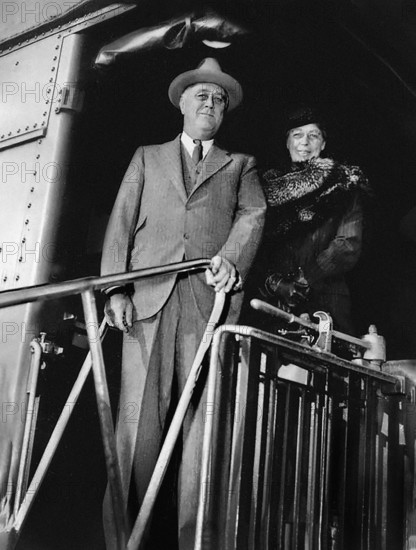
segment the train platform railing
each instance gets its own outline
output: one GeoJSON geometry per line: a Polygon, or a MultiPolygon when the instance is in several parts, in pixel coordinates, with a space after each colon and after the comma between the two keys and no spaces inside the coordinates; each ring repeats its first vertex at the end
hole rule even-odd
{"type": "MultiPolygon", "coordinates": [[[[392,362],[380,371],[359,366],[330,354],[251,327],[225,325],[216,329],[212,340],[199,508],[195,549],[252,550],[299,549],[361,550],[375,548],[382,550],[412,549],[416,538],[415,504],[416,380],[412,365],[392,362]]],[[[99,325],[94,292],[106,287],[130,283],[142,277],[205,269],[210,260],[197,260],[112,276],[82,279],[0,293],[0,307],[59,298],[76,294],[81,296],[90,350],[68,398],[72,406],[76,402],[89,372],[93,371],[99,418],[114,516],[118,529],[118,548],[132,550],[138,546],[166,465],[175,434],[162,452],[155,472],[146,506],[142,507],[129,541],[121,507],[120,476],[101,343],[106,324],[99,325]]],[[[68,408],[64,408],[36,470],[27,486],[27,459],[24,444],[14,503],[14,520],[8,548],[13,548],[41,485],[69,419],[68,408]]],[[[31,381],[35,383],[39,349],[34,343],[31,381]]]]}
{"type": "Polygon", "coordinates": [[[391,365],[385,372],[360,366],[335,356],[251,327],[223,325],[216,330],[211,351],[200,498],[195,549],[256,550],[283,549],[390,550],[415,548],[414,504],[416,425],[415,384],[408,372],[399,365],[391,365]]]}
{"type": "MultiPolygon", "coordinates": [[[[0,309],[26,303],[63,298],[75,295],[81,296],[85,323],[90,351],[83,364],[66,402],[70,407],[64,406],[34,474],[27,487],[30,439],[33,429],[34,391],[29,391],[29,397],[18,478],[14,498],[14,510],[11,529],[2,540],[8,550],[12,550],[16,545],[25,521],[39,491],[47,471],[70,418],[70,413],[79,396],[89,373],[92,369],[103,446],[114,521],[117,532],[117,550],[136,549],[141,539],[129,542],[123,510],[120,471],[116,448],[114,429],[101,342],[107,328],[105,321],[99,322],[94,292],[113,286],[129,284],[142,278],[179,273],[192,272],[207,268],[210,264],[210,260],[198,259],[124,273],[99,277],[90,277],[53,284],[25,287],[0,293],[0,309]]],[[[37,339],[32,342],[32,360],[29,387],[34,390],[42,350],[37,339]]],[[[216,301],[213,312],[216,316],[220,315],[224,300],[223,293],[217,293],[222,295],[216,301]]],[[[164,469],[160,466],[158,475],[154,485],[156,493],[163,477],[164,469]]],[[[170,454],[167,448],[163,459],[167,464],[170,454]]],[[[193,374],[198,375],[197,357],[193,374]]],[[[208,339],[201,343],[206,347],[208,339]]],[[[183,400],[182,410],[187,405],[183,400]]],[[[141,526],[145,527],[146,517],[141,526]]],[[[209,329],[213,333],[213,323],[209,329]]],[[[170,445],[175,445],[172,437],[170,445]]],[[[152,498],[147,505],[152,506],[152,498]]]]}

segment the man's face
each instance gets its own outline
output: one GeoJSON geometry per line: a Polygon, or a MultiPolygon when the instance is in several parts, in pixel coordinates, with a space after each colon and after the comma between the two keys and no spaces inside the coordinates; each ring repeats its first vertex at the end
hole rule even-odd
{"type": "Polygon", "coordinates": [[[291,129],[288,134],[287,143],[286,142],[292,162],[298,162],[305,161],[319,156],[321,152],[325,147],[326,143],[320,129],[316,124],[313,123],[291,129]]]}
{"type": "Polygon", "coordinates": [[[189,87],[182,93],[179,106],[184,117],[184,129],[191,138],[205,140],[213,138],[221,125],[223,118],[227,102],[227,96],[225,91],[218,85],[207,83],[199,83],[189,87]]]}

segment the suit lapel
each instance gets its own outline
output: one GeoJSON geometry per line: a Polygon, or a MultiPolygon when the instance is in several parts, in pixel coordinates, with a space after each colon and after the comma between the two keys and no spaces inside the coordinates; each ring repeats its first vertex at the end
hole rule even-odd
{"type": "Polygon", "coordinates": [[[208,153],[202,164],[202,169],[192,192],[191,195],[206,181],[214,175],[225,166],[230,163],[232,159],[226,151],[220,148],[214,143],[208,153]]]}
{"type": "Polygon", "coordinates": [[[180,142],[180,134],[176,139],[166,144],[161,150],[160,164],[165,172],[168,178],[173,184],[179,193],[183,201],[186,202],[187,196],[183,179],[183,175],[181,159],[180,142]]]}

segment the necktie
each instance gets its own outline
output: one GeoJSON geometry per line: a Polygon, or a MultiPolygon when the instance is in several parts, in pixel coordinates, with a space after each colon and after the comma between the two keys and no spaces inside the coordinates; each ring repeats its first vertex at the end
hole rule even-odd
{"type": "Polygon", "coordinates": [[[192,155],[192,158],[195,164],[198,164],[202,159],[202,153],[203,151],[202,144],[201,140],[197,139],[194,139],[193,141],[195,145],[192,155]]]}

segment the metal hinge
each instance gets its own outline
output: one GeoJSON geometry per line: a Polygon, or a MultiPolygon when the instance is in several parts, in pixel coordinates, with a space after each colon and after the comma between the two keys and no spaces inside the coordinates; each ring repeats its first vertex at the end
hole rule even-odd
{"type": "Polygon", "coordinates": [[[55,109],[55,113],[58,113],[62,111],[68,111],[81,112],[83,104],[84,96],[84,92],[78,88],[80,87],[75,83],[65,84],[59,92],[60,97],[58,101],[58,105],[55,109]]]}

